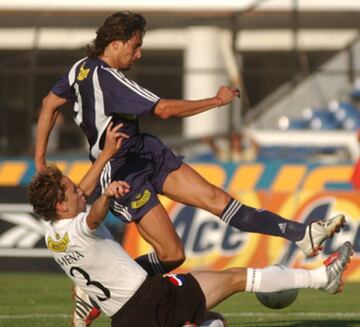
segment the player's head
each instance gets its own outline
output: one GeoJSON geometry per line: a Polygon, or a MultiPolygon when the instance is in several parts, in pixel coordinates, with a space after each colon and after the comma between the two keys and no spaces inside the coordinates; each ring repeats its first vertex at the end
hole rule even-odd
{"type": "Polygon", "coordinates": [[[86,202],[82,192],[68,177],[64,176],[60,170],[55,166],[48,166],[45,170],[38,173],[33,179],[28,188],[28,198],[33,207],[33,211],[47,221],[53,221],[62,217],[74,217],[80,212],[85,210],[86,202]]]}
{"type": "Polygon", "coordinates": [[[140,14],[127,11],[115,13],[106,18],[104,22],[99,28],[96,33],[96,37],[93,42],[87,48],[87,55],[90,57],[95,57],[99,56],[103,54],[105,49],[111,42],[116,41],[121,41],[126,42],[136,35],[140,37],[142,42],[142,38],[145,33],[146,21],[144,17],[140,14]]]}

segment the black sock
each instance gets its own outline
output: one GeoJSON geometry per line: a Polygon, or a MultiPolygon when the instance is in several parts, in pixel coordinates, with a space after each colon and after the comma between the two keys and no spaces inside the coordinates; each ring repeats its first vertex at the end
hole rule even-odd
{"type": "Polygon", "coordinates": [[[278,215],[266,210],[253,208],[245,205],[234,199],[232,199],[228,203],[220,217],[221,220],[242,231],[247,232],[251,232],[264,234],[283,237],[293,242],[299,241],[304,237],[306,225],[293,221],[285,219],[278,215]]]}
{"type": "Polygon", "coordinates": [[[134,260],[147,271],[149,275],[163,274],[168,272],[162,264],[160,260],[158,258],[155,252],[152,252],[145,255],[140,256],[134,260]]]}

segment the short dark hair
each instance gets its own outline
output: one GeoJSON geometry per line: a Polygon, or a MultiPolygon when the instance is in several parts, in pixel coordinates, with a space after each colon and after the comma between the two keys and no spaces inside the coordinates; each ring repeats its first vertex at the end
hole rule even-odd
{"type": "Polygon", "coordinates": [[[65,186],[62,182],[63,175],[61,171],[54,164],[53,166],[49,166],[44,170],[36,174],[36,175],[32,180],[28,188],[28,198],[33,207],[34,213],[40,216],[47,221],[52,221],[56,220],[57,216],[56,211],[56,205],[57,203],[65,200],[65,186]]]}
{"type": "Polygon", "coordinates": [[[106,46],[111,42],[115,40],[127,41],[136,33],[145,34],[146,20],[141,14],[135,13],[128,11],[114,13],[106,19],[102,26],[100,26],[96,33],[96,37],[92,43],[87,46],[86,53],[88,57],[96,57],[101,55],[104,51],[106,46]]]}

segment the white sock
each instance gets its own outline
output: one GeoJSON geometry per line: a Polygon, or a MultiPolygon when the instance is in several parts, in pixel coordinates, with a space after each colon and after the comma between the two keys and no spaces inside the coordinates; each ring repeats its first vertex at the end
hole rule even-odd
{"type": "Polygon", "coordinates": [[[321,265],[320,267],[315,269],[309,270],[311,275],[311,283],[310,288],[318,289],[327,285],[328,281],[328,277],[326,271],[326,267],[325,265],[321,265]]]}
{"type": "Polygon", "coordinates": [[[325,266],[312,270],[288,268],[288,267],[281,265],[274,265],[261,269],[257,269],[247,268],[247,281],[245,291],[250,292],[274,292],[289,289],[312,288],[319,288],[327,284],[327,279],[326,270],[325,266]]]}
{"type": "Polygon", "coordinates": [[[247,278],[245,290],[247,292],[258,292],[260,287],[262,272],[260,272],[264,269],[261,269],[247,268],[247,278]]]}

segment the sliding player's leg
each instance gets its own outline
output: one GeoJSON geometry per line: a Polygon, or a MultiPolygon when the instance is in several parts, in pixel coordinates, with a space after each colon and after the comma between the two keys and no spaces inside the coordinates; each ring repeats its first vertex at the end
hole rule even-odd
{"type": "Polygon", "coordinates": [[[273,292],[290,289],[297,289],[306,288],[321,289],[330,293],[334,294],[342,291],[342,276],[344,271],[349,263],[352,252],[352,246],[350,242],[345,242],[342,246],[325,261],[323,265],[315,269],[296,269],[290,268],[280,265],[269,266],[262,269],[244,268],[233,268],[218,272],[205,271],[191,273],[198,282],[205,296],[206,302],[206,308],[210,309],[235,293],[244,291],[251,292],[273,292]]]}

